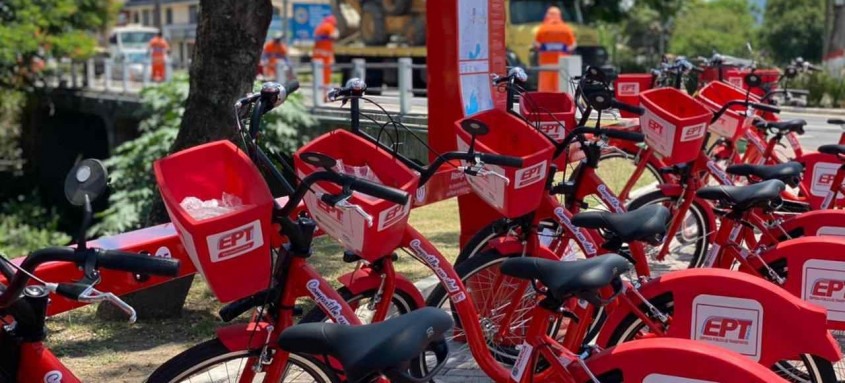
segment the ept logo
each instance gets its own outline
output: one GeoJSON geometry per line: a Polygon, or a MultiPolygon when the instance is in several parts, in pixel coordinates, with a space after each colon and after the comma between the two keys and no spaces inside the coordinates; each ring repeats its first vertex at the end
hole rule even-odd
{"type": "Polygon", "coordinates": [[[713,316],[706,319],[701,332],[703,336],[741,340],[745,340],[749,339],[750,331],[753,325],[753,321],[745,319],[730,318],[713,316]]]}
{"type": "Polygon", "coordinates": [[[763,329],[765,324],[763,308],[761,302],[751,299],[701,294],[693,298],[693,313],[691,327],[691,339],[703,341],[721,347],[731,349],[756,361],[760,361],[763,329]]]}
{"type": "Polygon", "coordinates": [[[406,216],[406,205],[394,205],[382,211],[379,215],[379,221],[378,230],[380,231],[385,229],[400,221],[404,217],[406,216]]]}
{"type": "Polygon", "coordinates": [[[518,189],[535,183],[543,179],[546,169],[546,161],[542,161],[542,162],[526,168],[521,169],[516,172],[516,181],[515,188],[518,189]]]}
{"type": "Polygon", "coordinates": [[[550,123],[544,123],[539,126],[539,130],[546,135],[553,139],[558,140],[562,140],[565,136],[565,126],[563,126],[557,122],[550,123]]]}
{"type": "Polygon", "coordinates": [[[817,183],[821,185],[830,185],[833,181],[835,177],[835,174],[828,173],[826,174],[822,174],[818,179],[817,183]]]}
{"type": "MultiPolygon", "coordinates": [[[[818,279],[814,281],[813,286],[811,292],[812,296],[830,298],[834,296],[834,294],[841,292],[845,289],[845,281],[840,280],[826,279],[818,279]]],[[[845,295],[845,294],[838,294],[841,295],[845,295]]]]}
{"type": "Polygon", "coordinates": [[[639,83],[621,83],[617,85],[619,86],[618,95],[630,96],[639,95],[639,83]]]}
{"type": "Polygon", "coordinates": [[[649,120],[648,124],[648,128],[659,135],[662,135],[664,127],[658,122],[654,120],[649,120]]]}
{"type": "Polygon", "coordinates": [[[255,221],[228,231],[207,237],[207,242],[212,262],[217,262],[231,259],[244,254],[263,245],[263,239],[260,222],[256,219],[255,221]]]}
{"type": "Polygon", "coordinates": [[[317,198],[317,206],[322,212],[324,216],[328,215],[327,216],[337,221],[342,221],[344,212],[343,210],[330,205],[319,198],[317,198]]]}
{"type": "Polygon", "coordinates": [[[684,142],[689,141],[700,138],[704,134],[705,130],[705,124],[700,124],[698,125],[690,126],[684,129],[682,133],[681,141],[684,142]]]}

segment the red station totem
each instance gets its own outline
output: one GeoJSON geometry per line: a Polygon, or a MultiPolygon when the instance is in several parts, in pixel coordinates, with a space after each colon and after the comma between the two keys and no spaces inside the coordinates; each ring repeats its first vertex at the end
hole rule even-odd
{"type": "MultiPolygon", "coordinates": [[[[456,150],[455,122],[467,116],[486,110],[505,107],[505,94],[496,91],[491,82],[490,73],[504,75],[506,71],[506,52],[505,31],[506,13],[504,0],[439,0],[427,2],[427,50],[429,143],[437,153],[456,150]]],[[[496,212],[474,194],[470,193],[459,197],[459,208],[461,219],[461,241],[462,245],[475,232],[498,216],[496,212]]],[[[430,160],[436,155],[431,152],[430,160]]]]}

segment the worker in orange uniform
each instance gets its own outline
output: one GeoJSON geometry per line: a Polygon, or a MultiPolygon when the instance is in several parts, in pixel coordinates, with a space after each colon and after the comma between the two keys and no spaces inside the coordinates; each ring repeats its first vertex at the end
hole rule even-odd
{"type": "MultiPolygon", "coordinates": [[[[538,52],[538,62],[540,66],[558,65],[560,57],[571,54],[574,50],[576,46],[576,38],[571,28],[563,21],[560,8],[552,6],[547,11],[543,23],[539,28],[536,34],[535,41],[535,48],[538,52]]],[[[555,92],[559,91],[559,74],[555,71],[541,71],[539,75],[538,87],[538,91],[555,92]]]]}
{"type": "Polygon", "coordinates": [[[165,80],[166,60],[166,55],[168,54],[170,47],[166,40],[162,37],[162,33],[160,32],[149,42],[148,49],[150,54],[152,67],[151,76],[152,81],[161,82],[165,80]]]}
{"type": "Polygon", "coordinates": [[[329,15],[323,19],[314,32],[314,36],[315,42],[312,56],[312,60],[321,60],[324,65],[323,77],[324,85],[328,85],[331,79],[332,65],[334,62],[334,41],[338,38],[339,34],[337,27],[337,21],[334,15],[329,15]]]}
{"type": "Polygon", "coordinates": [[[263,73],[266,78],[276,79],[276,72],[277,64],[279,61],[288,62],[287,54],[288,56],[287,46],[282,41],[283,36],[282,33],[277,33],[271,41],[267,42],[264,46],[261,61],[262,61],[263,73]]]}

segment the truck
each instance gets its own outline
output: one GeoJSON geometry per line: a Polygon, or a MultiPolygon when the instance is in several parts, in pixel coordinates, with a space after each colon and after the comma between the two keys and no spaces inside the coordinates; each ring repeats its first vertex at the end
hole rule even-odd
{"type": "MultiPolygon", "coordinates": [[[[409,57],[416,64],[426,64],[426,0],[329,0],[333,14],[337,18],[340,37],[335,47],[336,63],[349,64],[353,59],[362,58],[368,63],[395,63],[398,58],[409,57]]],[[[546,11],[551,5],[560,7],[568,24],[574,29],[579,43],[578,53],[584,57],[585,64],[604,65],[607,60],[607,53],[598,43],[598,35],[596,31],[585,26],[577,0],[505,0],[506,10],[506,38],[508,46],[508,66],[537,66],[537,60],[532,48],[535,34],[543,20],[546,11]]],[[[365,76],[371,90],[379,88],[382,84],[394,87],[398,82],[397,70],[367,69],[365,76]]],[[[414,93],[424,93],[426,78],[425,70],[415,70],[413,78],[414,93]]],[[[343,69],[344,82],[351,76],[351,69],[343,69]]],[[[310,47],[297,47],[306,52],[310,51],[310,47]]]]}

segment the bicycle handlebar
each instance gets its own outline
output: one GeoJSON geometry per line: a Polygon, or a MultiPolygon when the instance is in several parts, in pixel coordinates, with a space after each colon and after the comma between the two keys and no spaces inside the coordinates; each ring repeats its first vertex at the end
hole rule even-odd
{"type": "Polygon", "coordinates": [[[524,69],[518,66],[516,67],[512,67],[508,72],[507,76],[500,77],[496,76],[492,79],[493,85],[499,85],[513,80],[520,83],[524,83],[528,81],[528,76],[524,69]]]}
{"type": "Polygon", "coordinates": [[[632,105],[613,99],[610,104],[612,108],[616,108],[616,109],[628,112],[640,116],[645,113],[645,109],[639,106],[632,105]]]}
{"type": "Polygon", "coordinates": [[[630,141],[638,143],[643,142],[645,138],[644,134],[637,132],[613,129],[602,129],[601,134],[602,134],[610,138],[614,138],[622,140],[630,141]]]}
{"type": "Polygon", "coordinates": [[[320,181],[325,181],[334,183],[365,194],[401,205],[407,204],[409,197],[408,193],[392,188],[354,177],[345,175],[330,171],[318,171],[307,176],[302,180],[300,185],[290,197],[286,205],[281,209],[280,214],[286,217],[290,215],[293,210],[303,198],[313,184],[320,181]]]}
{"type": "Polygon", "coordinates": [[[367,88],[367,84],[362,80],[358,78],[353,78],[348,80],[344,86],[345,87],[331,89],[327,94],[327,101],[336,101],[345,97],[354,96],[361,96],[365,92],[367,88]]]}
{"type": "MultiPolygon", "coordinates": [[[[72,262],[81,267],[88,262],[93,262],[95,268],[102,268],[141,274],[148,274],[164,276],[177,276],[180,264],[179,260],[167,259],[116,250],[106,250],[93,248],[80,251],[69,247],[52,247],[34,251],[21,263],[20,268],[31,274],[42,264],[48,262],[72,262]]],[[[7,289],[0,294],[0,308],[7,308],[17,300],[30,280],[30,276],[23,272],[17,271],[9,282],[7,289]]]]}
{"type": "Polygon", "coordinates": [[[744,105],[748,107],[752,107],[756,109],[776,114],[780,113],[781,111],[779,108],[769,105],[757,103],[741,100],[733,100],[725,104],[720,110],[716,112],[711,120],[711,124],[719,120],[732,106],[739,105],[744,105]]]}

